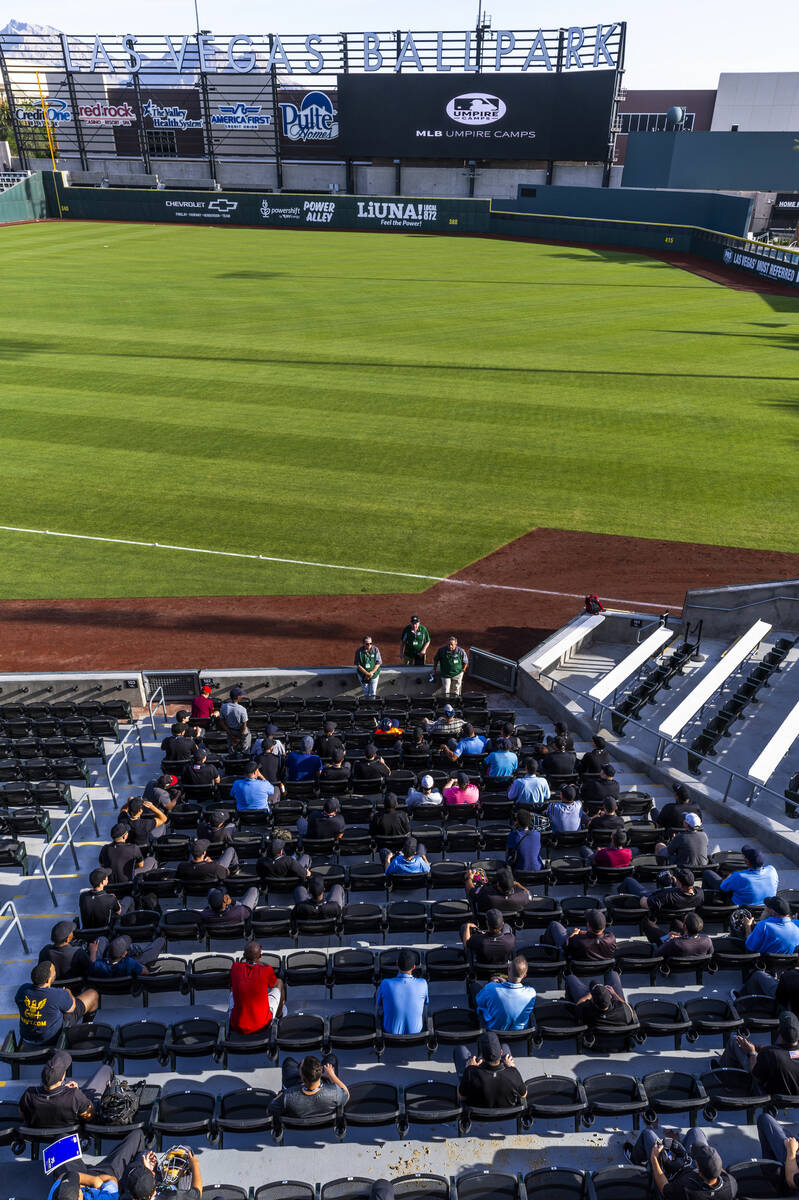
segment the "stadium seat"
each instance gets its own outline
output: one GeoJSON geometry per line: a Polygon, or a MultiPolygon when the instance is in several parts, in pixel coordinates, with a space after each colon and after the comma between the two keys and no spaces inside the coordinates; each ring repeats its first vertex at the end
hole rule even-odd
{"type": "Polygon", "coordinates": [[[220,1149],[224,1147],[224,1133],[248,1134],[264,1132],[271,1128],[272,1122],[269,1105],[275,1095],[273,1091],[263,1088],[245,1087],[225,1094],[219,1099],[213,1121],[213,1126],[217,1136],[217,1143],[220,1149]]]}
{"type": "Polygon", "coordinates": [[[183,1141],[203,1134],[211,1141],[212,1126],[216,1105],[215,1097],[209,1093],[191,1089],[187,1089],[180,1092],[160,1096],[153,1108],[150,1126],[155,1138],[156,1149],[161,1152],[164,1135],[183,1141]]]}
{"type": "Polygon", "coordinates": [[[560,1166],[551,1166],[537,1169],[526,1174],[523,1181],[527,1200],[591,1200],[590,1178],[584,1171],[560,1166]]]}
{"type": "Polygon", "coordinates": [[[584,1087],[580,1081],[568,1076],[551,1076],[547,1074],[536,1076],[526,1081],[528,1120],[533,1123],[538,1120],[550,1120],[573,1119],[575,1132],[580,1131],[582,1115],[587,1111],[587,1100],[584,1087]]]}

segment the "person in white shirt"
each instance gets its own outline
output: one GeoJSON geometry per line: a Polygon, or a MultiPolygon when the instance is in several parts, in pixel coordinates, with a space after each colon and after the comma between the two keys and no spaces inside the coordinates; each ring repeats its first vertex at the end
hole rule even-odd
{"type": "Polygon", "coordinates": [[[409,810],[418,805],[443,805],[443,797],[440,791],[435,787],[433,778],[429,775],[423,775],[420,781],[419,790],[412,787],[408,791],[406,799],[406,805],[409,810]]]}

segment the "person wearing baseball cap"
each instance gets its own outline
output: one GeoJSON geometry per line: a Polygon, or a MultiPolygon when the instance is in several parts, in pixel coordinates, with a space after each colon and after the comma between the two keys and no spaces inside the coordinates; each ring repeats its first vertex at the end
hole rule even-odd
{"type": "Polygon", "coordinates": [[[739,907],[757,907],[765,903],[767,898],[776,895],[779,890],[779,878],[776,870],[771,864],[766,864],[762,852],[755,847],[747,844],[740,849],[746,864],[745,868],[733,872],[724,879],[716,870],[706,869],[703,875],[703,887],[710,890],[719,890],[730,895],[734,904],[739,907]]]}
{"type": "Polygon", "coordinates": [[[457,716],[452,705],[448,703],[443,706],[440,716],[432,722],[429,718],[423,717],[421,723],[426,733],[432,736],[437,744],[447,743],[452,749],[457,744],[457,740],[461,737],[466,723],[462,718],[457,716]]]}
{"type": "Polygon", "coordinates": [[[709,848],[707,836],[701,826],[701,817],[694,812],[688,811],[683,814],[683,828],[667,844],[660,842],[655,846],[655,855],[661,863],[675,863],[678,867],[698,870],[707,867],[709,860],[709,848]]]}
{"type": "Polygon", "coordinates": [[[72,1065],[72,1057],[66,1050],[54,1050],[41,1071],[41,1087],[30,1086],[19,1099],[19,1109],[25,1124],[33,1128],[66,1127],[92,1118],[95,1108],[114,1074],[112,1066],[103,1063],[83,1085],[71,1080],[67,1081],[66,1076],[72,1065]]]}
{"type": "Polygon", "coordinates": [[[496,1032],[486,1032],[479,1037],[476,1056],[464,1045],[454,1046],[453,1061],[459,1078],[458,1097],[465,1105],[483,1108],[506,1108],[521,1104],[527,1093],[523,1079],[516,1067],[508,1045],[502,1043],[496,1032]]]}
{"type": "Polygon", "coordinates": [[[463,678],[469,664],[468,654],[460,647],[456,636],[451,635],[446,642],[436,653],[433,664],[433,675],[439,675],[444,696],[461,696],[463,678]]]}
{"type": "Polygon", "coordinates": [[[403,665],[410,666],[424,666],[426,659],[426,653],[430,644],[430,635],[428,629],[422,624],[418,615],[412,615],[409,622],[402,631],[400,637],[400,654],[403,665]]]}
{"type": "Polygon", "coordinates": [[[794,954],[799,947],[799,922],[791,918],[791,911],[788,901],[780,896],[771,896],[764,899],[765,913],[762,919],[756,922],[752,916],[743,923],[747,934],[745,942],[746,949],[764,954],[794,954]]]}
{"type": "Polygon", "coordinates": [[[55,968],[57,979],[67,979],[71,976],[80,976],[84,979],[97,955],[98,949],[98,941],[91,943],[88,952],[82,944],[74,942],[75,926],[73,920],[56,922],[51,929],[51,941],[39,953],[38,962],[51,962],[55,968]]]}
{"type": "Polygon", "coordinates": [[[361,646],[356,649],[354,656],[354,665],[358,681],[366,698],[371,699],[376,697],[382,663],[381,653],[371,636],[367,635],[363,638],[361,646]]]}
{"type": "Polygon", "coordinates": [[[207,684],[202,686],[198,695],[193,698],[190,716],[193,722],[202,722],[207,725],[213,716],[218,715],[219,711],[216,702],[212,697],[212,688],[207,684]]]}
{"type": "Polygon", "coordinates": [[[633,1164],[641,1166],[650,1165],[655,1194],[667,1200],[734,1200],[738,1193],[736,1180],[723,1170],[722,1160],[718,1152],[708,1144],[704,1131],[694,1126],[683,1137],[664,1140],[659,1132],[651,1128],[643,1130],[634,1145],[628,1141],[624,1147],[625,1155],[633,1164]],[[676,1169],[666,1172],[667,1159],[671,1160],[676,1169]],[[673,1148],[674,1141],[682,1155],[678,1157],[673,1148]]]}
{"type": "Polygon", "coordinates": [[[97,867],[89,873],[90,889],[81,892],[79,898],[79,907],[82,927],[87,928],[102,928],[108,926],[115,917],[126,915],[134,909],[134,899],[130,896],[120,899],[107,888],[111,872],[103,867],[97,867]]]}
{"type": "Polygon", "coordinates": [[[241,686],[234,686],[230,691],[230,699],[221,705],[219,712],[219,721],[228,738],[228,745],[231,752],[238,754],[249,754],[252,743],[252,735],[248,726],[248,713],[242,702],[249,700],[241,686]]]}
{"type": "Polygon", "coordinates": [[[425,774],[420,778],[418,789],[412,786],[409,788],[406,798],[406,807],[410,810],[419,805],[430,806],[443,806],[443,797],[441,792],[436,786],[432,775],[425,774]]]}
{"type": "Polygon", "coordinates": [[[787,1095],[799,1097],[799,1019],[793,1012],[783,1011],[779,1017],[777,1032],[778,1036],[775,1044],[756,1045],[741,1034],[732,1034],[727,1041],[723,1055],[715,1065],[722,1068],[736,1068],[748,1072],[761,1086],[762,1091],[771,1095],[787,1095]]]}

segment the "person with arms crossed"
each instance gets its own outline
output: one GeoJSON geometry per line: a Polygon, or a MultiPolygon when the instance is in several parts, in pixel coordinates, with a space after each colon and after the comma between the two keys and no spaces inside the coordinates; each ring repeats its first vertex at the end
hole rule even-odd
{"type": "Polygon", "coordinates": [[[368,635],[363,638],[362,644],[356,651],[354,657],[354,664],[358,681],[366,698],[372,698],[376,696],[382,662],[380,650],[373,642],[372,638],[368,635]]]}
{"type": "Polygon", "coordinates": [[[409,624],[403,630],[400,637],[400,649],[403,665],[420,666],[425,664],[426,654],[430,644],[430,635],[427,629],[420,621],[419,616],[411,616],[409,624]]]}

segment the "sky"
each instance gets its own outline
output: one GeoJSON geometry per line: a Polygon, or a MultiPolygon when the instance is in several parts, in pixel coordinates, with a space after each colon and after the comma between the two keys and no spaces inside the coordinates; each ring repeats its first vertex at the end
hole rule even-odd
{"type": "MultiPolygon", "coordinates": [[[[799,0],[768,0],[762,10],[745,0],[550,0],[537,6],[519,0],[485,0],[494,27],[517,30],[628,21],[627,64],[624,83],[627,88],[715,88],[721,71],[799,71],[799,0]]],[[[458,30],[474,27],[478,0],[333,0],[308,0],[285,11],[250,0],[197,0],[201,27],[221,35],[264,32],[295,33],[400,29],[407,30],[458,30]]],[[[135,5],[110,5],[104,0],[9,0],[0,0],[0,28],[10,19],[51,26],[73,34],[190,33],[195,27],[193,0],[138,0],[135,5]]]]}

